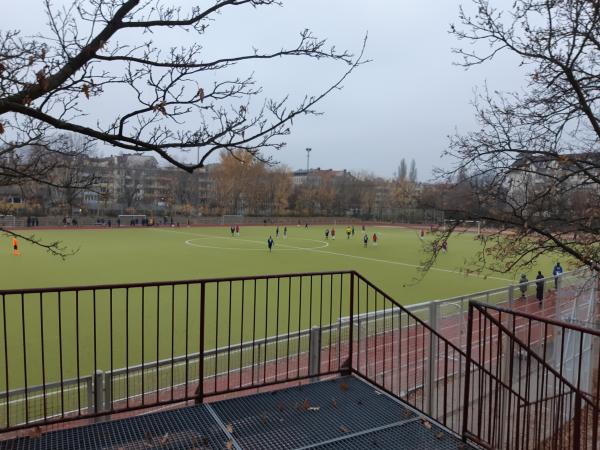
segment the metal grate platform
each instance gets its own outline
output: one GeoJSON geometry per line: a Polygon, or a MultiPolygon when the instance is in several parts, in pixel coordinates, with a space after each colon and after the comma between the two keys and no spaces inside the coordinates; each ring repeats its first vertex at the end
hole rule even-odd
{"type": "Polygon", "coordinates": [[[468,447],[453,435],[421,418],[397,401],[357,378],[344,377],[338,379],[197,406],[155,413],[67,430],[50,432],[38,438],[23,438],[0,443],[0,450],[54,450],[107,449],[132,450],[161,449],[176,450],[233,448],[238,449],[347,449],[463,449],[468,447]]]}

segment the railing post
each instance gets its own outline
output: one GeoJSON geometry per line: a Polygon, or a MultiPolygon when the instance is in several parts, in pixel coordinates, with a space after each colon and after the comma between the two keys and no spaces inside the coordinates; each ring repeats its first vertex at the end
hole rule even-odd
{"type": "MultiPolygon", "coordinates": [[[[205,326],[205,282],[201,280],[200,285],[200,326],[199,349],[199,375],[198,386],[195,393],[195,403],[198,404],[203,402],[204,392],[203,379],[204,381],[204,366],[205,326]]],[[[218,283],[217,285],[217,291],[219,288],[218,283]]],[[[215,347],[218,345],[215,342],[215,347]]]]}
{"type": "Polygon", "coordinates": [[[348,373],[352,371],[353,367],[354,334],[354,292],[355,276],[353,271],[350,275],[349,314],[349,352],[347,366],[345,369],[348,373]]]}
{"type": "Polygon", "coordinates": [[[104,411],[104,386],[105,382],[104,377],[104,373],[99,370],[94,373],[93,390],[93,400],[89,398],[90,396],[88,392],[88,399],[93,401],[93,407],[95,413],[99,413],[104,411]]]}
{"type": "Polygon", "coordinates": [[[104,403],[103,403],[105,411],[111,411],[113,407],[112,406],[112,386],[113,376],[112,372],[106,372],[104,375],[104,403]]]}
{"type": "MultiPolygon", "coordinates": [[[[438,357],[437,346],[437,337],[432,333],[430,333],[429,352],[429,356],[428,365],[424,368],[426,371],[424,379],[425,383],[426,407],[426,413],[435,418],[433,411],[433,403],[436,378],[437,357],[438,357]]],[[[439,316],[438,312],[439,308],[439,304],[435,301],[431,301],[429,304],[429,324],[435,332],[439,332],[439,316]]]]}
{"type": "Polygon", "coordinates": [[[309,376],[317,376],[320,372],[321,341],[321,328],[315,326],[311,328],[309,338],[309,376]]]}
{"type": "Polygon", "coordinates": [[[468,418],[470,398],[471,367],[472,353],[472,348],[471,350],[472,342],[473,316],[474,305],[469,304],[468,314],[467,331],[466,356],[465,369],[465,379],[464,390],[463,411],[462,436],[463,441],[466,441],[466,437],[468,432],[468,418]]]}
{"type": "Polygon", "coordinates": [[[581,395],[578,391],[575,394],[575,399],[573,425],[573,450],[579,450],[581,442],[581,418],[582,420],[581,413],[581,395]]]}

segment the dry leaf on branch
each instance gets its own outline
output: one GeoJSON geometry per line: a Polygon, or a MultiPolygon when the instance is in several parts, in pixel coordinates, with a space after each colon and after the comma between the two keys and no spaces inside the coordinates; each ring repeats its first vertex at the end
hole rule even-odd
{"type": "Polygon", "coordinates": [[[84,84],[81,89],[82,92],[88,100],[90,97],[90,90],[89,85],[85,84],[84,84]]]}
{"type": "Polygon", "coordinates": [[[205,97],[204,89],[200,87],[197,94],[201,102],[203,102],[205,97]]]}

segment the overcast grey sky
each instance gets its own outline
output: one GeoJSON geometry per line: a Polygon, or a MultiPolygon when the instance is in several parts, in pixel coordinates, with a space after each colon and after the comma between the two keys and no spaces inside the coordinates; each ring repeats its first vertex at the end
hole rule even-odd
{"type": "MultiPolygon", "coordinates": [[[[514,90],[519,88],[523,80],[515,60],[503,58],[481,67],[467,71],[452,64],[457,58],[450,49],[460,44],[448,33],[449,24],[457,21],[459,3],[469,5],[469,0],[360,0],[283,0],[284,7],[230,9],[217,18],[202,41],[208,56],[248,53],[255,46],[265,50],[277,50],[286,44],[293,46],[300,31],[309,27],[318,37],[325,37],[338,47],[358,51],[365,32],[369,34],[366,55],[372,62],[358,69],[344,85],[344,90],[334,93],[319,106],[325,115],[296,120],[286,148],[273,157],[295,169],[306,166],[306,147],[312,147],[311,167],[367,171],[383,176],[392,176],[402,158],[415,159],[421,180],[430,179],[433,166],[447,166],[450,162],[439,157],[447,145],[447,138],[454,130],[467,131],[475,126],[472,107],[473,89],[487,82],[494,89],[514,90]]],[[[306,93],[315,94],[338,78],[346,68],[341,65],[312,62],[298,59],[239,65],[235,70],[242,74],[253,72],[267,94],[277,97],[289,92],[294,99],[306,93]]],[[[46,21],[41,0],[21,0],[7,4],[0,19],[0,29],[23,28],[28,32],[43,30],[46,21]]],[[[153,37],[167,46],[197,39],[196,34],[167,31],[153,37]]],[[[90,103],[89,115],[101,117],[117,99],[104,97],[101,102],[90,103]]],[[[172,1],[184,5],[199,4],[192,0],[172,1]]],[[[497,0],[499,6],[510,1],[497,0]]],[[[211,1],[201,0],[209,6],[211,1]]]]}

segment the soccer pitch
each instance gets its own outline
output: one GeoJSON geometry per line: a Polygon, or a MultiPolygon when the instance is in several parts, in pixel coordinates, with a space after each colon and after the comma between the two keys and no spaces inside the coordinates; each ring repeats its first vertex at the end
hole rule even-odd
{"type": "MultiPolygon", "coordinates": [[[[277,239],[274,226],[241,227],[240,237],[232,237],[228,227],[131,228],[92,230],[36,230],[36,236],[47,241],[59,240],[69,248],[80,250],[65,260],[47,254],[43,249],[21,242],[21,257],[12,256],[6,239],[5,251],[0,255],[1,289],[9,289],[151,282],[287,273],[356,270],[403,305],[461,295],[508,285],[514,277],[496,274],[464,275],[465,263],[475,255],[480,244],[472,233],[455,236],[448,242],[448,253],[441,253],[436,265],[418,282],[420,264],[423,258],[423,244],[416,230],[367,226],[368,236],[378,233],[378,245],[363,246],[360,226],[353,237],[347,240],[343,226],[336,227],[336,239],[324,239],[325,226],[288,227],[287,238],[283,239],[283,226],[277,239]],[[266,240],[271,235],[276,240],[273,252],[268,252],[266,240]]],[[[7,296],[0,312],[0,337],[7,334],[8,364],[12,371],[9,389],[24,387],[26,361],[28,386],[42,383],[42,358],[47,382],[92,374],[95,369],[110,370],[199,351],[199,286],[184,286],[131,291],[117,290],[110,298],[107,290],[93,297],[90,291],[63,293],[60,304],[55,294],[42,297],[35,294],[25,295],[24,307],[19,296],[7,296]]],[[[281,284],[282,302],[274,304],[275,286],[265,295],[265,283],[246,283],[243,296],[238,285],[233,288],[233,303],[226,301],[231,294],[227,285],[207,287],[206,296],[205,349],[292,332],[322,323],[334,323],[346,305],[314,304],[305,288],[299,296],[297,283],[291,284],[281,284]],[[274,323],[277,316],[292,318],[286,323],[274,323]]],[[[326,279],[324,289],[333,298],[341,298],[339,284],[326,279]]],[[[553,262],[545,259],[541,268],[549,273],[553,262]]],[[[0,377],[0,392],[6,389],[4,377],[0,377]]],[[[5,370],[4,358],[0,358],[0,374],[5,370]]]]}
{"type": "MultiPolygon", "coordinates": [[[[441,253],[437,265],[417,284],[418,268],[423,260],[422,243],[416,230],[387,227],[366,227],[370,238],[375,231],[380,239],[376,247],[370,240],[368,247],[364,249],[360,227],[356,227],[356,235],[347,240],[342,226],[336,227],[336,239],[325,239],[323,226],[315,225],[308,228],[292,226],[288,228],[288,237],[284,240],[281,226],[279,239],[275,237],[275,226],[241,227],[240,237],[232,237],[228,227],[132,228],[89,230],[70,229],[51,231],[35,231],[35,236],[46,241],[59,240],[70,249],[79,251],[64,261],[47,253],[42,249],[21,241],[22,257],[12,257],[9,245],[9,239],[5,238],[5,251],[0,253],[1,289],[9,289],[165,281],[201,278],[342,270],[356,270],[403,304],[443,298],[507,285],[514,276],[493,274],[464,276],[465,264],[475,255],[480,244],[470,232],[450,239],[448,253],[441,253]],[[275,240],[273,253],[268,253],[266,241],[270,234],[275,240]]],[[[543,261],[542,269],[551,270],[552,261],[543,261]]]]}

